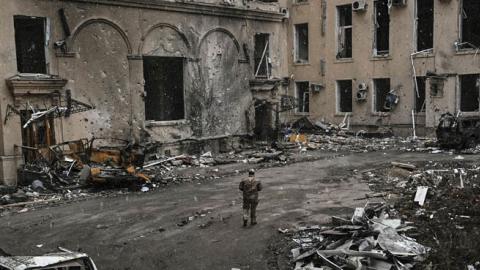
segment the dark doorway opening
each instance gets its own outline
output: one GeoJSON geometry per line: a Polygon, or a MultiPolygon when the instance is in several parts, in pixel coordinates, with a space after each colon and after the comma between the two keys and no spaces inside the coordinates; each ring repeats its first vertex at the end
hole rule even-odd
{"type": "MultiPolygon", "coordinates": [[[[24,128],[24,126],[31,117],[32,112],[28,110],[21,111],[22,142],[22,145],[25,146],[35,148],[45,148],[55,144],[55,137],[54,120],[52,116],[47,115],[31,123],[24,128]]],[[[38,151],[34,151],[24,150],[23,155],[24,153],[25,162],[32,162],[40,158],[38,151]]],[[[46,152],[42,154],[48,155],[50,153],[46,152]]]]}
{"type": "Polygon", "coordinates": [[[46,19],[38,17],[18,16],[14,16],[15,41],[16,47],[17,68],[19,73],[39,73],[46,74],[47,72],[45,52],[45,43],[46,37],[45,33],[46,23],[46,19]]]}
{"type": "Polygon", "coordinates": [[[143,56],[143,62],[146,98],[145,96],[145,114],[146,120],[159,121],[181,120],[185,118],[184,97],[184,58],[176,57],[167,57],[143,56]]]}
{"type": "Polygon", "coordinates": [[[275,138],[275,132],[273,118],[273,109],[272,104],[268,103],[264,101],[255,101],[255,127],[254,131],[256,138],[260,140],[267,141],[275,138]]]}

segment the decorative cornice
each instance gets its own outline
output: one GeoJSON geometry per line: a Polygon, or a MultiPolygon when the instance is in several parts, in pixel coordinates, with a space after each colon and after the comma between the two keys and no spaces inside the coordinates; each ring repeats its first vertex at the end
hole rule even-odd
{"type": "Polygon", "coordinates": [[[87,3],[101,5],[119,6],[169,11],[214,16],[229,17],[255,20],[280,22],[286,18],[284,14],[280,12],[269,11],[236,7],[232,6],[224,6],[206,3],[190,2],[173,2],[161,0],[60,0],[67,2],[74,2],[87,3]]]}
{"type": "Polygon", "coordinates": [[[17,75],[6,80],[7,85],[15,97],[27,95],[49,95],[54,93],[58,93],[66,85],[68,81],[64,79],[57,77],[50,76],[49,78],[47,74],[41,77],[29,76],[21,76],[17,75]]]}

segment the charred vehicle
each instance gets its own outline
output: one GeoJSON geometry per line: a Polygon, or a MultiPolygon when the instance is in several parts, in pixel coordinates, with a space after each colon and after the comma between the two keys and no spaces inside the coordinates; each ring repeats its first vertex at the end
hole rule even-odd
{"type": "Polygon", "coordinates": [[[480,116],[462,116],[456,117],[450,113],[446,113],[441,116],[436,132],[437,139],[439,146],[443,148],[454,149],[466,149],[475,147],[480,141],[480,116]]]}
{"type": "Polygon", "coordinates": [[[59,247],[59,252],[50,253],[39,256],[13,256],[0,250],[0,270],[73,270],[98,270],[92,259],[86,253],[75,252],[59,247]]]}

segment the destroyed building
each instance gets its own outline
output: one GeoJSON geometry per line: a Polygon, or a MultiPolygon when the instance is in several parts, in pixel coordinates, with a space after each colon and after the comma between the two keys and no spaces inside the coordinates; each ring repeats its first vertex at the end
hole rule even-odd
{"type": "Polygon", "coordinates": [[[275,138],[282,125],[306,116],[315,122],[323,120],[356,130],[373,131],[385,128],[392,129],[396,135],[416,135],[433,134],[442,114],[448,112],[465,116],[479,115],[479,57],[480,35],[478,14],[480,3],[475,0],[290,0],[203,0],[186,2],[169,0],[49,0],[2,0],[2,33],[0,73],[6,81],[1,87],[0,111],[2,116],[0,153],[1,159],[0,182],[11,185],[16,184],[16,168],[33,156],[27,154],[28,150],[84,138],[113,138],[139,142],[158,142],[181,151],[175,143],[189,141],[211,141],[217,149],[242,136],[256,134],[258,139],[275,138]]]}
{"type": "Polygon", "coordinates": [[[278,115],[272,111],[278,104],[276,93],[286,86],[282,79],[287,75],[286,48],[283,44],[287,37],[286,24],[287,13],[283,3],[267,1],[204,0],[197,1],[125,0],[120,1],[100,0],[28,0],[22,1],[2,0],[1,38],[0,51],[1,56],[0,73],[5,81],[0,87],[2,97],[0,103],[1,114],[0,183],[15,185],[17,168],[31,157],[24,150],[37,149],[72,140],[96,137],[116,138],[140,142],[146,140],[167,143],[193,138],[197,140],[252,134],[255,123],[263,125],[263,130],[273,129],[278,115]]]}
{"type": "Polygon", "coordinates": [[[324,119],[338,124],[344,120],[352,127],[368,130],[375,130],[379,127],[390,127],[400,135],[413,135],[412,126],[416,126],[417,135],[431,134],[443,113],[449,112],[466,116],[479,114],[479,79],[480,69],[479,60],[480,34],[478,12],[480,8],[480,2],[475,0],[316,0],[294,0],[289,3],[290,18],[289,23],[289,65],[293,80],[290,85],[290,94],[299,98],[300,106],[296,110],[296,115],[308,115],[315,119],[324,119]]]}

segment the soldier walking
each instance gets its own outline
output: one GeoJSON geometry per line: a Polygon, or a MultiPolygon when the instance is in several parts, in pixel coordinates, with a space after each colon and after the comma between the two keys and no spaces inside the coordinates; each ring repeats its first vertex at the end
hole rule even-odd
{"type": "Polygon", "coordinates": [[[250,219],[251,225],[257,225],[256,218],[256,209],[259,201],[258,196],[258,192],[262,190],[262,186],[260,182],[255,179],[255,170],[251,169],[248,174],[248,178],[243,179],[239,184],[239,188],[243,193],[243,226],[245,227],[247,226],[249,215],[250,219]]]}

